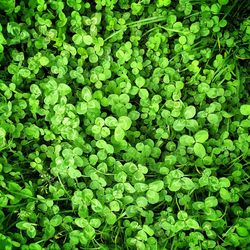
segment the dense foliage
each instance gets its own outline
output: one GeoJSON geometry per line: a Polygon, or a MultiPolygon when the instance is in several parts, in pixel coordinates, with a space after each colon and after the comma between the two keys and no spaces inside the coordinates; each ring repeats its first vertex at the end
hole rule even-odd
{"type": "Polygon", "coordinates": [[[250,249],[250,192],[249,188],[250,138],[250,89],[249,85],[250,33],[249,2],[245,0],[142,0],[138,1],[124,0],[0,0],[0,250],[20,249],[24,250],[123,249],[153,250],[176,249],[213,249],[217,250],[236,249],[250,249]]]}

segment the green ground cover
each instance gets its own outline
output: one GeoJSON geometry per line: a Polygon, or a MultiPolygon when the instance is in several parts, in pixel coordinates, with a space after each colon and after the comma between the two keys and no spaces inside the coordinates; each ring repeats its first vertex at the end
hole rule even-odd
{"type": "Polygon", "coordinates": [[[94,0],[90,1],[72,0],[0,0],[0,250],[61,250],[91,249],[110,250],[136,249],[141,250],[213,249],[218,250],[250,249],[250,192],[249,188],[250,162],[250,97],[249,71],[250,47],[250,12],[248,0],[210,0],[94,0]]]}

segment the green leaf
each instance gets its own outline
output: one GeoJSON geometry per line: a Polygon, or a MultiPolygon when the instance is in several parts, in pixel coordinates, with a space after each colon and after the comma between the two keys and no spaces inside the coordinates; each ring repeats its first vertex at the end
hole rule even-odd
{"type": "Polygon", "coordinates": [[[185,125],[187,129],[193,132],[195,132],[199,129],[199,125],[197,121],[193,119],[188,119],[190,120],[186,120],[185,125]]]}
{"type": "Polygon", "coordinates": [[[83,198],[84,202],[88,203],[93,199],[94,195],[92,190],[88,189],[84,189],[81,194],[83,198]]]}
{"type": "Polygon", "coordinates": [[[31,93],[38,97],[38,95],[39,97],[42,93],[38,85],[34,84],[33,83],[30,87],[30,89],[31,93]]]}
{"type": "Polygon", "coordinates": [[[150,185],[148,186],[149,190],[153,190],[153,191],[157,192],[161,191],[164,187],[164,182],[160,180],[157,180],[148,184],[150,185]]]}
{"type": "Polygon", "coordinates": [[[59,96],[57,91],[54,91],[49,94],[50,95],[45,96],[44,101],[45,104],[50,105],[55,105],[57,103],[59,96]]]}
{"type": "Polygon", "coordinates": [[[209,136],[207,131],[205,130],[201,130],[199,131],[194,135],[195,141],[199,143],[203,143],[207,140],[209,136]]]}
{"type": "Polygon", "coordinates": [[[111,211],[116,211],[117,213],[120,209],[120,206],[118,201],[112,201],[111,203],[110,201],[110,205],[109,203],[111,211]]]}
{"type": "Polygon", "coordinates": [[[188,214],[184,211],[179,211],[177,215],[177,218],[180,220],[186,220],[188,218],[188,214]]]}
{"type": "Polygon", "coordinates": [[[176,170],[172,170],[169,175],[171,178],[172,179],[173,178],[177,178],[178,179],[184,177],[184,173],[180,170],[178,169],[174,169],[176,170]]]}
{"type": "Polygon", "coordinates": [[[147,225],[143,225],[143,229],[145,233],[146,232],[149,236],[153,236],[154,234],[154,230],[147,225]]]}
{"type": "Polygon", "coordinates": [[[81,92],[81,95],[84,101],[85,100],[87,102],[89,102],[92,98],[92,93],[90,89],[91,88],[85,87],[84,87],[81,92]]]}
{"type": "Polygon", "coordinates": [[[184,129],[186,124],[185,121],[186,120],[180,119],[179,120],[175,120],[173,126],[174,130],[178,132],[183,130],[184,129]]]}
{"type": "Polygon", "coordinates": [[[194,138],[192,136],[186,135],[182,135],[179,140],[180,140],[180,144],[182,144],[184,146],[192,146],[195,142],[194,138]]]}
{"type": "Polygon", "coordinates": [[[164,162],[166,165],[167,166],[174,166],[174,164],[175,164],[177,160],[175,155],[166,155],[164,161],[164,162]]]}
{"type": "Polygon", "coordinates": [[[124,171],[120,171],[114,175],[114,177],[115,181],[124,183],[125,181],[126,183],[127,175],[124,171]]]}
{"type": "Polygon", "coordinates": [[[19,73],[22,77],[27,78],[29,77],[31,73],[29,69],[28,69],[22,68],[24,69],[20,69],[19,72],[19,73]]]}
{"type": "Polygon", "coordinates": [[[220,196],[223,200],[228,201],[232,200],[231,199],[231,196],[229,191],[227,189],[223,188],[221,188],[220,191],[220,196]]]}
{"type": "Polygon", "coordinates": [[[187,219],[185,223],[186,223],[187,227],[189,227],[191,229],[199,229],[200,227],[197,221],[193,219],[189,218],[190,219],[187,219]]]}
{"type": "Polygon", "coordinates": [[[229,1],[230,0],[218,0],[218,2],[222,5],[227,5],[229,1]]]}
{"type": "Polygon", "coordinates": [[[115,128],[118,124],[118,122],[116,118],[111,116],[109,116],[105,119],[105,123],[108,127],[113,128],[115,128]]]}
{"type": "Polygon", "coordinates": [[[77,178],[81,177],[82,175],[80,171],[72,167],[69,167],[68,172],[69,176],[74,179],[77,178]]]}
{"type": "Polygon", "coordinates": [[[32,226],[32,224],[28,222],[24,221],[22,221],[17,223],[16,222],[16,227],[21,230],[26,230],[32,226]]]}
{"type": "Polygon", "coordinates": [[[62,216],[57,214],[58,215],[54,215],[50,221],[51,225],[54,227],[55,227],[59,226],[62,222],[63,221],[62,216]]]}
{"type": "Polygon", "coordinates": [[[230,186],[230,180],[228,178],[224,177],[223,177],[219,179],[220,185],[220,187],[225,188],[231,187],[230,186]]]}
{"type": "Polygon", "coordinates": [[[240,109],[240,113],[243,115],[248,116],[250,115],[250,105],[246,104],[242,105],[241,105],[240,109]]]}
{"type": "Polygon", "coordinates": [[[5,138],[6,134],[6,133],[5,129],[0,127],[0,138],[5,138]]]}
{"type": "Polygon", "coordinates": [[[210,123],[214,125],[218,125],[220,121],[220,119],[218,115],[216,114],[209,114],[207,118],[210,123]]]}
{"type": "Polygon", "coordinates": [[[185,227],[185,221],[179,221],[181,220],[177,221],[174,225],[174,228],[172,229],[174,232],[178,232],[183,230],[185,227]]]}
{"type": "Polygon", "coordinates": [[[141,77],[136,78],[135,82],[138,87],[140,88],[144,86],[145,84],[145,79],[144,78],[140,76],[141,77]]]}
{"type": "Polygon", "coordinates": [[[144,192],[148,190],[148,185],[144,183],[136,183],[134,187],[137,192],[144,192]]]}
{"type": "Polygon", "coordinates": [[[40,64],[43,66],[45,66],[49,64],[49,59],[47,57],[43,56],[39,59],[40,64]]]}
{"type": "Polygon", "coordinates": [[[190,27],[190,31],[193,33],[198,33],[200,30],[200,26],[199,22],[194,22],[196,23],[192,23],[190,27]]]}
{"type": "Polygon", "coordinates": [[[30,226],[27,230],[27,235],[31,238],[35,238],[37,231],[36,233],[36,228],[34,226],[30,226]]]}
{"type": "Polygon", "coordinates": [[[38,127],[35,125],[31,125],[30,127],[26,127],[25,130],[26,135],[30,138],[38,139],[40,136],[40,131],[39,127],[38,127]]]}
{"type": "Polygon", "coordinates": [[[76,34],[74,35],[73,35],[72,39],[75,44],[78,45],[82,44],[83,42],[83,38],[80,34],[76,34]]]}
{"type": "Polygon", "coordinates": [[[58,91],[60,96],[65,96],[69,94],[70,92],[71,94],[71,89],[68,85],[61,83],[58,85],[58,91]]]}
{"type": "Polygon", "coordinates": [[[140,89],[139,91],[139,95],[141,99],[147,99],[149,95],[148,90],[146,89],[140,89]]]}
{"type": "Polygon", "coordinates": [[[116,215],[115,214],[111,212],[112,213],[107,214],[106,219],[107,223],[110,225],[114,225],[116,223],[117,219],[116,215]]]}
{"type": "Polygon", "coordinates": [[[142,197],[138,197],[136,200],[136,204],[140,207],[146,207],[148,205],[148,201],[145,197],[141,196],[142,197]]]}
{"type": "Polygon", "coordinates": [[[244,237],[248,237],[249,236],[249,232],[246,227],[236,227],[236,230],[239,236],[244,237]]]}
{"type": "Polygon", "coordinates": [[[84,35],[82,38],[84,43],[87,45],[91,45],[93,41],[92,37],[89,35],[84,35]]]}
{"type": "Polygon", "coordinates": [[[88,225],[88,221],[86,219],[82,218],[76,218],[75,221],[75,223],[78,227],[83,228],[87,227],[88,225]]]}
{"type": "Polygon", "coordinates": [[[100,227],[102,223],[100,219],[96,218],[92,218],[90,221],[90,225],[94,228],[99,228],[100,227]]]}
{"type": "Polygon", "coordinates": [[[192,190],[195,186],[194,182],[189,178],[185,177],[184,176],[181,180],[181,185],[183,189],[188,190],[192,190]]]}
{"type": "Polygon", "coordinates": [[[83,102],[78,102],[76,106],[76,112],[79,114],[83,114],[87,113],[88,107],[87,103],[83,102]]]}
{"type": "MultiPolygon", "coordinates": [[[[183,45],[186,44],[187,40],[185,36],[180,36],[179,39],[179,43],[183,45]]],[[[188,119],[187,117],[186,119],[188,119]]]]}
{"type": "Polygon", "coordinates": [[[181,180],[177,179],[173,179],[175,180],[172,180],[168,188],[169,188],[169,190],[173,192],[178,192],[176,191],[180,190],[182,185],[181,180]]]}
{"type": "Polygon", "coordinates": [[[204,158],[206,155],[206,151],[203,145],[199,143],[195,143],[194,147],[194,151],[195,155],[201,158],[204,158]]]}
{"type": "Polygon", "coordinates": [[[132,123],[131,119],[129,117],[125,116],[120,116],[122,117],[119,117],[118,121],[119,125],[117,126],[119,126],[124,130],[129,130],[130,126],[131,128],[132,123]]]}
{"type": "Polygon", "coordinates": [[[92,199],[91,202],[91,207],[93,211],[97,213],[101,213],[103,211],[103,207],[99,200],[95,199],[92,199]]]}
{"type": "Polygon", "coordinates": [[[114,137],[116,141],[120,141],[124,139],[123,138],[125,137],[125,131],[122,129],[124,128],[122,128],[118,125],[115,129],[114,133],[114,137]]]}
{"type": "Polygon", "coordinates": [[[211,197],[207,197],[205,200],[205,207],[210,207],[208,208],[215,207],[218,205],[218,201],[216,197],[214,196],[209,196],[211,197]]]}
{"type": "Polygon", "coordinates": [[[159,195],[156,191],[150,190],[149,189],[146,193],[146,198],[147,196],[148,201],[150,204],[154,204],[158,203],[160,198],[159,199],[159,195]]]}

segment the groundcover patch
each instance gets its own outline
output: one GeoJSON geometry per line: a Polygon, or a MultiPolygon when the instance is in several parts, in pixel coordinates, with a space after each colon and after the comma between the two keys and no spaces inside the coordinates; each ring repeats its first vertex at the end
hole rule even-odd
{"type": "Polygon", "coordinates": [[[70,250],[85,249],[116,250],[130,249],[143,250],[213,249],[217,250],[250,249],[250,192],[249,188],[250,138],[250,89],[249,85],[250,33],[249,1],[245,0],[136,0],[0,0],[0,250],[70,250]]]}

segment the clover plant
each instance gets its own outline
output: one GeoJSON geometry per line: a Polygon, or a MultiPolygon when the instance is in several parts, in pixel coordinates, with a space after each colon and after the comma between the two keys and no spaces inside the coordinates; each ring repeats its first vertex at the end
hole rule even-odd
{"type": "Polygon", "coordinates": [[[132,249],[143,250],[188,249],[192,250],[211,249],[219,250],[236,249],[250,249],[250,167],[250,90],[249,86],[250,32],[249,1],[245,0],[155,0],[94,0],[90,1],[72,0],[0,0],[0,250],[67,250],[86,249],[115,250],[132,249]]]}

